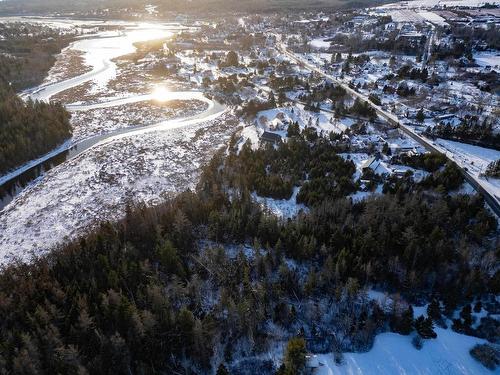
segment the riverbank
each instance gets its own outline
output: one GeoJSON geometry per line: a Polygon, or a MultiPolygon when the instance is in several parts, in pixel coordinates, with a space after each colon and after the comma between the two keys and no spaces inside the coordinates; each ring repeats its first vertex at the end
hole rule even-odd
{"type": "Polygon", "coordinates": [[[78,76],[74,76],[75,71],[57,72],[68,79],[39,87],[25,93],[32,98],[46,101],[62,100],[72,113],[73,139],[57,149],[58,155],[49,154],[39,170],[30,163],[26,166],[27,186],[12,186],[17,196],[0,211],[0,263],[7,263],[16,259],[28,260],[33,254],[43,254],[68,238],[75,238],[101,221],[122,217],[127,202],[154,204],[167,197],[196,185],[202,167],[219,148],[226,144],[239,122],[225,107],[206,97],[202,92],[190,90],[192,84],[161,79],[150,74],[143,63],[134,63],[127,59],[121,60],[116,58],[130,52],[137,40],[171,32],[168,28],[160,25],[155,33],[145,26],[132,27],[119,35],[110,35],[74,42],[71,47],[84,52],[73,57],[93,68],[78,76]]]}
{"type": "MultiPolygon", "coordinates": [[[[94,100],[108,93],[105,89],[107,81],[116,76],[116,65],[110,60],[135,50],[134,43],[154,35],[171,35],[169,26],[159,26],[153,31],[147,26],[137,26],[131,26],[128,33],[108,31],[97,34],[92,38],[83,38],[71,44],[58,58],[59,63],[53,66],[43,84],[28,90],[22,93],[22,98],[49,102],[58,95],[66,95],[62,103],[81,101],[90,90],[94,90],[94,100]],[[76,65],[70,65],[73,59],[76,65]],[[75,76],[80,69],[80,74],[75,76]]],[[[78,121],[72,124],[77,137],[59,141],[60,145],[53,150],[47,149],[47,154],[39,153],[37,158],[20,165],[0,178],[3,184],[16,177],[68,150],[84,138],[100,134],[108,128],[119,128],[111,119],[111,126],[108,122],[106,126],[99,126],[91,132],[86,126],[87,131],[79,132],[80,126],[78,121]]],[[[3,187],[1,209],[6,203],[4,197],[7,189],[7,196],[19,192],[26,182],[24,177],[22,184],[12,184],[8,188],[3,187]]],[[[166,116],[158,115],[158,111],[152,110],[156,115],[147,120],[145,115],[145,123],[153,123],[165,120],[175,115],[172,111],[166,111],[166,116]]],[[[48,167],[52,167],[50,162],[29,178],[35,178],[48,167]]],[[[78,20],[73,24],[64,24],[68,29],[72,30],[76,27],[78,20]]],[[[99,117],[92,125],[100,124],[103,118],[99,117]]],[[[9,23],[13,21],[6,18],[5,22],[9,23]]],[[[193,113],[190,109],[182,112],[193,113]]],[[[59,24],[56,29],[61,28],[59,24]]]]}
{"type": "Polygon", "coordinates": [[[208,162],[215,152],[227,143],[238,124],[238,120],[229,112],[224,112],[193,124],[168,130],[145,133],[138,137],[125,137],[117,139],[83,154],[47,172],[42,181],[29,186],[9,205],[0,213],[0,264],[10,263],[16,259],[29,260],[31,256],[45,254],[54,246],[70,238],[75,238],[104,220],[110,220],[124,216],[127,202],[153,204],[187,189],[194,189],[201,172],[201,166],[208,162]]]}

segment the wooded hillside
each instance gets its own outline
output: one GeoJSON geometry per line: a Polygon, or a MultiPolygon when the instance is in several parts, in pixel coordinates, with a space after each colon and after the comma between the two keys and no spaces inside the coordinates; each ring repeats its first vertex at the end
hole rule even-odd
{"type": "MultiPolygon", "coordinates": [[[[247,146],[237,155],[235,139],[231,144],[229,155],[219,152],[205,169],[197,193],[187,192],[154,208],[131,207],[123,221],[102,224],[97,230],[29,265],[13,265],[0,274],[0,373],[19,374],[34,373],[89,374],[211,373],[216,369],[265,374],[293,374],[303,363],[304,346],[313,351],[367,351],[371,346],[376,333],[390,330],[409,335],[415,328],[422,339],[436,337],[432,329],[444,313],[449,316],[464,303],[500,291],[500,273],[493,270],[500,254],[495,219],[486,211],[481,197],[449,193],[453,165],[437,169],[425,183],[415,184],[410,175],[388,187],[386,195],[355,204],[345,197],[352,189],[335,189],[341,179],[351,180],[351,163],[338,160],[335,141],[311,136],[310,131],[294,135],[290,145],[254,151],[247,146]],[[305,185],[305,175],[317,176],[307,180],[308,211],[291,220],[281,220],[263,210],[250,199],[253,188],[268,196],[282,193],[265,189],[267,179],[284,181],[283,195],[288,184],[305,185]],[[365,285],[400,292],[404,299],[394,301],[389,312],[361,292],[365,285]],[[284,366],[279,369],[259,355],[290,339],[284,366]],[[413,321],[411,308],[403,301],[427,301],[433,295],[432,318],[413,321]],[[317,163],[310,163],[304,152],[313,154],[317,163]]],[[[457,328],[482,337],[493,332],[489,321],[472,328],[470,321],[458,319],[457,328]]]]}

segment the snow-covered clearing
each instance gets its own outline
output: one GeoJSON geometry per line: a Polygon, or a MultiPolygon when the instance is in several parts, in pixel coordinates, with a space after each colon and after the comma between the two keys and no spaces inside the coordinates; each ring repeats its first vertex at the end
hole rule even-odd
{"type": "Polygon", "coordinates": [[[389,14],[394,22],[399,23],[405,22],[418,23],[423,23],[425,20],[425,18],[414,11],[412,10],[408,10],[405,9],[401,10],[395,10],[390,12],[389,14]]]}
{"type": "Polygon", "coordinates": [[[359,178],[361,175],[361,167],[364,162],[369,159],[369,155],[366,153],[341,153],[343,154],[338,154],[346,160],[350,160],[355,164],[356,170],[354,178],[355,179],[359,178]]]}
{"type": "MultiPolygon", "coordinates": [[[[424,340],[422,350],[417,350],[411,342],[413,335],[406,336],[390,332],[383,333],[376,336],[373,348],[365,353],[344,353],[342,365],[335,364],[333,354],[320,354],[314,355],[311,364],[318,366],[314,373],[316,375],[410,375],[470,375],[493,374],[470,356],[469,350],[477,344],[485,344],[486,340],[457,333],[450,328],[446,329],[435,326],[434,330],[437,334],[437,339],[424,340]]],[[[378,301],[384,311],[390,312],[394,297],[385,293],[373,290],[367,290],[367,298],[378,301]]],[[[422,306],[413,306],[415,318],[421,315],[427,316],[427,305],[422,306]]],[[[484,309],[479,313],[472,313],[477,320],[487,315],[484,309]]]]}
{"type": "Polygon", "coordinates": [[[384,9],[429,9],[435,7],[445,7],[449,8],[456,7],[481,7],[487,4],[500,4],[500,0],[414,0],[412,1],[404,1],[392,3],[380,6],[379,8],[384,9]]]}
{"type": "Polygon", "coordinates": [[[484,67],[489,66],[493,68],[497,68],[500,67],[500,52],[476,52],[478,53],[474,53],[473,57],[475,61],[479,66],[484,67]]]}
{"type": "Polygon", "coordinates": [[[464,143],[441,139],[439,139],[435,142],[446,149],[451,151],[458,156],[457,159],[472,165],[471,170],[479,172],[481,170],[483,171],[490,162],[500,159],[500,151],[468,144],[464,143]]]}
{"type": "Polygon", "coordinates": [[[318,39],[313,39],[310,43],[311,46],[315,48],[322,49],[328,49],[330,46],[331,42],[327,41],[323,38],[316,38],[318,39]]]}
{"type": "Polygon", "coordinates": [[[257,149],[259,146],[259,142],[260,142],[259,138],[260,136],[258,132],[256,127],[252,125],[253,126],[247,126],[243,129],[241,133],[241,137],[242,139],[238,145],[238,150],[242,150],[241,149],[245,142],[250,141],[251,146],[253,150],[257,149]]]}
{"type": "Polygon", "coordinates": [[[84,153],[48,172],[41,180],[27,188],[6,207],[0,216],[0,264],[18,258],[28,261],[32,254],[41,255],[66,238],[75,238],[100,220],[110,220],[123,216],[127,202],[145,202],[149,204],[155,204],[177,192],[195,188],[201,170],[201,166],[209,160],[216,150],[226,144],[234,129],[235,124],[231,115],[227,114],[212,121],[200,123],[179,129],[146,133],[139,136],[123,137],[84,153]]]}
{"type": "Polygon", "coordinates": [[[433,12],[429,11],[419,11],[418,14],[422,17],[428,21],[432,23],[440,26],[444,26],[448,25],[445,19],[439,15],[433,12]]]}
{"type": "Polygon", "coordinates": [[[255,192],[251,194],[255,201],[275,215],[281,218],[291,218],[295,216],[302,210],[307,212],[307,208],[305,205],[296,203],[296,199],[297,195],[300,189],[299,187],[294,187],[293,192],[291,198],[287,200],[283,199],[281,200],[263,197],[258,196],[255,192]]]}
{"type": "Polygon", "coordinates": [[[491,162],[500,159],[500,151],[448,140],[440,139],[436,139],[436,145],[440,148],[459,165],[467,169],[468,173],[476,177],[477,180],[481,185],[484,188],[493,195],[500,201],[500,179],[484,177],[480,175],[485,172],[487,165],[491,162]]]}
{"type": "Polygon", "coordinates": [[[286,137],[287,124],[291,122],[298,122],[300,128],[303,129],[308,126],[315,127],[318,132],[340,132],[346,129],[339,120],[334,118],[333,114],[329,115],[323,112],[319,113],[315,113],[305,110],[302,104],[288,107],[281,107],[259,112],[256,117],[257,121],[259,127],[272,131],[286,137]]]}
{"type": "Polygon", "coordinates": [[[348,196],[350,198],[351,198],[353,203],[357,203],[374,196],[382,194],[382,188],[381,190],[382,185],[379,185],[375,191],[358,191],[348,196]]]}
{"type": "Polygon", "coordinates": [[[411,343],[411,336],[404,336],[394,333],[384,333],[377,336],[373,347],[368,353],[344,353],[344,364],[337,366],[334,362],[333,354],[319,354],[315,356],[321,365],[314,373],[318,375],[373,375],[377,374],[384,375],[428,375],[490,375],[494,373],[484,367],[470,356],[469,351],[474,345],[485,343],[485,340],[460,334],[448,329],[435,328],[438,338],[433,340],[425,340],[423,348],[419,350],[415,349],[411,343]]]}

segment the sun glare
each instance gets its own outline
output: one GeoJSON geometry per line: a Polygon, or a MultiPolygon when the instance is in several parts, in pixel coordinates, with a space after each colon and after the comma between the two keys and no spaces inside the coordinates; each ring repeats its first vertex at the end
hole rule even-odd
{"type": "Polygon", "coordinates": [[[166,87],[162,86],[155,87],[152,93],[152,97],[154,100],[162,102],[167,101],[170,99],[171,95],[171,93],[166,87]]]}

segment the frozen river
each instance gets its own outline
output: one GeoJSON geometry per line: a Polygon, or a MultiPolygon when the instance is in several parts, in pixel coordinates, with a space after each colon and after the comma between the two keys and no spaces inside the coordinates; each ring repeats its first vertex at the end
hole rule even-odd
{"type": "Polygon", "coordinates": [[[84,64],[93,68],[90,72],[59,82],[52,84],[41,86],[25,91],[24,96],[37,100],[47,101],[53,96],[61,92],[80,85],[91,80],[94,82],[94,90],[97,91],[104,88],[110,80],[116,78],[117,73],[117,69],[113,59],[132,53],[136,50],[134,43],[157,39],[168,38],[181,29],[180,25],[172,24],[137,24],[139,25],[129,26],[124,30],[102,32],[91,38],[85,38],[72,43],[69,48],[78,51],[83,52],[84,64]]]}
{"type": "MultiPolygon", "coordinates": [[[[184,118],[178,118],[157,123],[146,123],[139,126],[124,128],[98,135],[76,142],[70,140],[46,155],[22,166],[6,175],[0,177],[0,210],[10,203],[29,184],[40,180],[46,171],[77,156],[82,153],[124,137],[135,136],[149,132],[177,128],[211,120],[224,113],[225,109],[222,105],[205,97],[200,91],[169,91],[161,88],[155,92],[123,97],[109,98],[101,102],[88,104],[80,102],[66,106],[69,111],[84,111],[102,108],[107,108],[155,100],[164,102],[174,100],[197,100],[207,104],[207,109],[200,113],[184,118]]],[[[55,95],[90,81],[93,83],[92,90],[98,92],[105,89],[110,80],[117,78],[117,67],[113,59],[132,53],[136,50],[134,43],[151,40],[166,38],[185,28],[177,24],[128,24],[124,30],[100,32],[96,35],[73,42],[69,48],[83,53],[84,64],[91,67],[91,71],[59,82],[44,84],[23,92],[22,96],[33,100],[48,101],[55,95]]],[[[45,22],[57,22],[58,27],[62,20],[53,21],[41,19],[45,22]]],[[[69,20],[64,20],[64,25],[68,24],[69,20]]],[[[39,18],[34,22],[41,22],[39,18]]]]}

